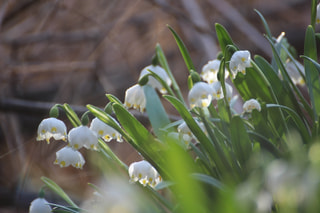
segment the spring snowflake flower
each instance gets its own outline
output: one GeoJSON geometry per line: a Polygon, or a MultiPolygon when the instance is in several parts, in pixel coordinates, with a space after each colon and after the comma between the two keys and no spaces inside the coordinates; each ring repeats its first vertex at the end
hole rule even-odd
{"type": "MultiPolygon", "coordinates": [[[[224,98],[223,90],[222,89],[221,82],[219,81],[215,81],[217,82],[214,82],[210,85],[212,86],[214,90],[213,95],[213,99],[219,100],[224,98]]],[[[231,85],[225,82],[226,94],[227,99],[230,103],[232,97],[233,89],[231,85]]]]}
{"type": "Polygon", "coordinates": [[[131,182],[135,182],[139,181],[142,185],[146,186],[147,184],[153,187],[157,185],[160,181],[161,183],[161,177],[155,168],[148,162],[144,160],[141,161],[132,163],[133,164],[130,164],[128,171],[130,179],[131,182]]]}
{"type": "MultiPolygon", "coordinates": [[[[186,122],[182,122],[177,128],[179,134],[181,139],[183,140],[186,146],[188,146],[192,139],[195,139],[196,141],[196,138],[191,131],[187,125],[186,122]]],[[[195,120],[198,125],[202,130],[205,134],[206,133],[206,129],[203,123],[196,120],[195,120]]]]}
{"type": "Polygon", "coordinates": [[[294,84],[298,84],[302,86],[305,84],[305,79],[304,81],[303,75],[306,75],[305,74],[305,70],[303,65],[297,61],[295,62],[291,61],[287,61],[286,64],[286,69],[294,84]],[[301,75],[299,71],[300,70],[302,74],[302,75],[301,75]]]}
{"type": "Polygon", "coordinates": [[[232,56],[230,60],[230,64],[229,65],[233,78],[235,78],[238,72],[240,72],[244,74],[246,73],[246,68],[251,66],[250,63],[251,59],[250,52],[246,50],[242,51],[236,51],[232,56]]]}
{"type": "MultiPolygon", "coordinates": [[[[121,135],[121,134],[111,127],[103,122],[99,119],[98,118],[94,118],[91,123],[90,128],[97,136],[98,137],[100,137],[107,142],[112,141],[110,140],[115,139],[119,142],[121,142],[123,141],[121,135]]],[[[114,118],[113,120],[116,122],[116,121],[114,118]]]]}
{"type": "MultiPolygon", "coordinates": [[[[221,61],[217,59],[213,59],[215,60],[208,61],[208,63],[203,66],[200,75],[203,80],[211,84],[212,83],[218,81],[217,75],[218,73],[221,61]]],[[[225,80],[229,75],[229,73],[227,72],[225,72],[225,80]]]]}
{"type": "Polygon", "coordinates": [[[56,152],[56,159],[53,164],[57,164],[61,166],[59,167],[67,167],[70,165],[74,166],[73,167],[82,169],[82,168],[85,163],[85,161],[81,153],[78,151],[72,148],[72,147],[67,146],[56,152]]]}
{"type": "Polygon", "coordinates": [[[83,147],[88,148],[86,149],[98,150],[98,139],[94,132],[91,130],[86,126],[80,126],[72,129],[70,131],[68,135],[68,140],[71,147],[75,149],[79,149],[83,147]]]}
{"type": "MultiPolygon", "coordinates": [[[[144,76],[150,73],[148,70],[152,71],[153,72],[158,75],[161,79],[165,81],[168,86],[171,86],[172,82],[166,71],[161,67],[159,66],[150,65],[146,67],[141,71],[139,79],[140,79],[144,76]]],[[[147,85],[149,85],[156,89],[158,89],[162,94],[167,93],[166,89],[162,86],[162,84],[152,76],[149,76],[147,85]]]]}
{"type": "Polygon", "coordinates": [[[253,109],[255,109],[259,111],[261,111],[261,107],[259,102],[255,99],[251,99],[247,101],[243,104],[243,111],[247,113],[251,113],[253,109]]]}
{"type": "Polygon", "coordinates": [[[36,198],[36,199],[32,201],[29,207],[29,213],[51,213],[52,211],[52,210],[49,204],[46,200],[47,199],[41,198],[36,198]]]}
{"type": "Polygon", "coordinates": [[[208,107],[210,104],[213,98],[214,89],[208,84],[203,82],[196,82],[189,92],[188,96],[188,100],[191,108],[198,107],[208,107]]]}
{"type": "Polygon", "coordinates": [[[66,141],[66,136],[67,136],[66,132],[67,130],[66,126],[63,121],[57,119],[58,118],[53,118],[48,118],[41,121],[38,128],[37,140],[46,140],[48,144],[50,143],[50,139],[53,138],[56,140],[62,140],[66,141]]]}
{"type": "Polygon", "coordinates": [[[127,108],[131,108],[131,107],[140,111],[140,112],[144,112],[146,105],[146,99],[144,93],[143,87],[138,84],[135,85],[127,89],[125,93],[125,99],[124,103],[127,108]]]}

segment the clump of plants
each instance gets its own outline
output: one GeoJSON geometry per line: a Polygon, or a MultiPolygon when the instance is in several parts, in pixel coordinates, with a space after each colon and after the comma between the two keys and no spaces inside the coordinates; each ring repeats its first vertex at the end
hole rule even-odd
{"type": "Polygon", "coordinates": [[[67,145],[57,152],[54,164],[64,167],[72,166],[79,169],[84,168],[86,161],[78,149],[87,149],[121,170],[124,175],[111,177],[107,176],[104,184],[100,185],[89,184],[95,189],[94,196],[90,200],[77,204],[52,180],[46,177],[41,178],[45,186],[63,198],[68,205],[53,204],[46,200],[42,188],[39,197],[30,204],[30,212],[180,212],[188,213],[201,212],[320,212],[320,204],[318,200],[320,193],[320,148],[319,137],[320,93],[319,64],[317,60],[317,41],[320,35],[315,32],[315,25],[320,22],[317,1],[312,0],[311,23],[306,29],[303,55],[298,56],[287,40],[284,33],[275,37],[271,33],[266,21],[260,12],[256,11],[265,29],[265,37],[271,46],[273,55],[270,61],[260,56],[238,48],[225,28],[217,23],[215,28],[221,51],[217,57],[203,66],[202,70],[196,70],[186,46],[173,28],[169,27],[185,62],[189,75],[187,83],[189,89],[187,101],[183,98],[182,94],[160,45],[156,46],[152,62],[142,70],[136,84],[126,90],[125,100],[120,100],[112,94],[105,94],[109,102],[103,109],[92,105],[87,105],[88,111],[79,117],[68,104],[55,104],[49,113],[50,117],[43,120],[39,125],[37,140],[49,142],[55,140],[61,141],[67,145]],[[130,144],[141,156],[141,160],[128,165],[121,161],[107,144],[113,141],[130,144]],[[148,129],[132,114],[131,109],[147,114],[152,130],[148,129]],[[171,119],[163,105],[163,101],[169,102],[180,115],[180,119],[171,119]],[[65,113],[73,127],[68,132],[65,124],[58,119],[61,112],[65,113]],[[243,102],[243,110],[239,113],[233,106],[243,102]],[[306,95],[300,89],[307,90],[306,95]]]}

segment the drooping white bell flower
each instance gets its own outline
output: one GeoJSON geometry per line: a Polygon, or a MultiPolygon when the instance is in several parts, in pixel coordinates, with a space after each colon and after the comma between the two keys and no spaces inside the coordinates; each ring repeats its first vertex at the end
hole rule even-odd
{"type": "Polygon", "coordinates": [[[128,170],[129,175],[130,179],[131,182],[135,182],[139,181],[142,185],[146,186],[147,184],[153,187],[157,185],[160,181],[161,183],[161,177],[155,168],[148,162],[144,160],[141,161],[132,163],[129,167],[128,170]]]}
{"type": "Polygon", "coordinates": [[[63,148],[56,152],[56,159],[53,164],[57,164],[61,166],[59,167],[67,167],[71,165],[76,168],[78,168],[82,169],[82,168],[85,163],[85,161],[81,153],[78,151],[72,148],[72,147],[67,146],[63,148]]]}
{"type": "MultiPolygon", "coordinates": [[[[220,80],[215,82],[214,82],[210,85],[212,86],[214,90],[213,97],[214,99],[219,100],[224,98],[223,90],[221,84],[220,80]]],[[[226,94],[226,95],[228,102],[230,102],[232,98],[233,89],[231,85],[225,82],[226,94]]]]}
{"type": "MultiPolygon", "coordinates": [[[[99,119],[98,118],[94,118],[91,123],[90,128],[96,135],[97,137],[101,137],[104,141],[109,142],[113,139],[115,139],[119,142],[121,142],[123,141],[120,133],[118,132],[110,126],[103,122],[99,119]]],[[[113,120],[116,122],[117,122],[114,118],[113,120]]]]}
{"type": "Polygon", "coordinates": [[[79,149],[83,147],[88,148],[86,149],[98,150],[98,139],[94,132],[86,126],[79,126],[70,130],[68,136],[68,140],[71,147],[75,149],[79,149]]]}
{"type": "Polygon", "coordinates": [[[288,73],[288,74],[292,80],[294,84],[298,84],[302,86],[305,84],[305,81],[302,75],[305,75],[305,70],[303,65],[297,61],[294,62],[290,60],[286,62],[286,69],[288,73]],[[300,69],[300,73],[299,71],[300,69]]]}
{"type": "Polygon", "coordinates": [[[139,110],[140,112],[144,112],[146,105],[146,100],[144,92],[143,87],[138,84],[135,85],[127,89],[125,93],[125,99],[124,103],[125,107],[129,108],[133,108],[139,110]]]}
{"type": "Polygon", "coordinates": [[[188,96],[188,100],[191,108],[198,107],[208,107],[213,99],[213,95],[214,91],[212,87],[208,84],[204,82],[196,82],[189,92],[188,96]]]}
{"type": "Polygon", "coordinates": [[[29,207],[29,213],[51,213],[52,211],[52,210],[49,204],[46,199],[42,198],[37,198],[35,199],[34,199],[31,203],[29,207]]]}
{"type": "MultiPolygon", "coordinates": [[[[219,66],[220,68],[221,61],[217,59],[212,60],[208,61],[208,63],[203,66],[200,75],[202,79],[210,84],[214,82],[218,81],[217,75],[219,71],[219,66]]],[[[229,73],[227,72],[225,72],[225,80],[229,75],[229,73]]]]}
{"type": "Polygon", "coordinates": [[[251,99],[247,101],[243,104],[243,111],[247,113],[251,113],[253,111],[251,110],[257,109],[255,110],[261,111],[261,106],[259,102],[255,99],[251,99]]]}
{"type": "MultiPolygon", "coordinates": [[[[149,70],[153,72],[159,76],[169,87],[171,86],[172,82],[166,71],[161,67],[159,66],[150,65],[146,67],[141,71],[139,79],[148,74],[150,74],[149,70]]],[[[167,93],[166,89],[163,86],[157,79],[152,76],[149,76],[147,85],[149,85],[154,88],[157,89],[163,94],[167,93]]]]}
{"type": "MultiPolygon", "coordinates": [[[[181,139],[184,141],[185,145],[187,145],[188,146],[192,139],[198,140],[197,139],[196,137],[195,137],[186,123],[187,122],[182,122],[177,128],[179,134],[181,139]]],[[[198,125],[205,134],[206,132],[207,134],[206,129],[203,123],[196,120],[195,120],[198,125]]]]}
{"type": "Polygon", "coordinates": [[[229,67],[233,77],[234,79],[239,71],[240,72],[244,74],[246,73],[246,68],[251,66],[250,62],[251,60],[250,52],[246,50],[242,51],[237,51],[231,56],[229,67]]]}
{"type": "Polygon", "coordinates": [[[53,138],[56,140],[62,140],[66,141],[67,131],[66,124],[65,126],[64,122],[56,118],[50,117],[52,118],[48,118],[41,121],[38,127],[37,136],[37,140],[46,140],[48,144],[50,143],[50,139],[53,138]]]}

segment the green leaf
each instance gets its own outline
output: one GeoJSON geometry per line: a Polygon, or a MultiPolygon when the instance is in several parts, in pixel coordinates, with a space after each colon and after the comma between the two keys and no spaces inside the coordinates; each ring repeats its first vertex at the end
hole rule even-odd
{"type": "Polygon", "coordinates": [[[262,21],[267,35],[269,39],[272,39],[272,35],[269,27],[264,17],[263,16],[258,10],[254,9],[254,10],[259,16],[262,21]]]}
{"type": "Polygon", "coordinates": [[[155,139],[151,133],[127,110],[123,106],[119,104],[115,103],[113,106],[116,115],[120,123],[129,136],[126,140],[150,163],[156,168],[163,177],[167,177],[171,175],[166,172],[163,156],[163,152],[166,148],[165,144],[155,139]]]}
{"type": "Polygon", "coordinates": [[[242,120],[239,116],[233,116],[230,123],[231,140],[234,151],[237,159],[238,159],[242,169],[245,169],[247,162],[249,159],[251,155],[252,150],[252,146],[251,141],[247,133],[246,129],[242,120]]]}
{"type": "Polygon", "coordinates": [[[170,78],[172,82],[172,87],[175,93],[179,99],[180,100],[183,102],[184,102],[183,96],[179,87],[179,86],[176,81],[174,77],[168,64],[167,60],[161,47],[160,44],[157,44],[156,47],[156,54],[159,62],[162,68],[164,68],[170,78]]]}
{"type": "Polygon", "coordinates": [[[101,109],[95,106],[88,104],[87,107],[92,114],[96,117],[98,118],[105,123],[117,131],[126,139],[127,139],[127,135],[126,134],[123,130],[119,125],[118,123],[114,121],[113,117],[101,109]]]}
{"type": "Polygon", "coordinates": [[[169,29],[172,33],[175,39],[180,51],[182,55],[186,65],[189,71],[194,70],[194,71],[196,70],[194,66],[189,53],[184,43],[177,33],[174,30],[174,29],[169,26],[168,27],[169,29]]]}
{"type": "Polygon", "coordinates": [[[319,1],[315,0],[312,0],[311,7],[311,25],[314,30],[315,30],[316,19],[317,11],[317,2],[319,1]]]}
{"type": "MultiPolygon", "coordinates": [[[[280,105],[284,105],[295,110],[303,120],[304,116],[305,118],[305,114],[302,111],[299,103],[296,96],[293,91],[290,87],[289,83],[280,79],[277,73],[272,67],[265,59],[260,56],[255,56],[254,58],[256,63],[260,68],[269,82],[272,82],[272,87],[275,94],[280,105]]],[[[300,99],[304,104],[304,106],[307,112],[310,112],[311,109],[308,104],[304,99],[302,96],[300,99]]]]}
{"type": "Polygon", "coordinates": [[[160,130],[170,123],[170,121],[166,112],[163,106],[155,89],[148,85],[146,85],[143,87],[146,100],[146,111],[151,124],[156,135],[158,137],[161,139],[163,138],[163,132],[160,130]]]}
{"type": "MultiPolygon", "coordinates": [[[[318,117],[320,112],[320,87],[319,74],[313,63],[309,60],[305,59],[304,62],[306,79],[306,83],[308,88],[309,94],[310,99],[313,110],[313,122],[318,121],[318,117]]],[[[307,30],[306,31],[304,47],[304,55],[314,60],[317,60],[317,51],[315,38],[314,31],[312,27],[313,26],[308,26],[307,30]]]]}
{"type": "Polygon", "coordinates": [[[208,175],[199,173],[194,173],[190,175],[192,176],[191,177],[195,178],[195,179],[208,184],[219,189],[223,189],[224,187],[222,183],[218,180],[208,175]]]}
{"type": "Polygon", "coordinates": [[[232,40],[231,37],[225,28],[220,24],[216,23],[215,26],[216,33],[223,55],[225,55],[226,49],[228,45],[232,45],[235,46],[235,45],[232,40]]]}
{"type": "Polygon", "coordinates": [[[79,208],[71,199],[63,190],[60,186],[55,183],[55,182],[48,178],[43,176],[41,179],[45,184],[48,188],[54,192],[64,200],[70,205],[73,206],[71,207],[79,208]]]}
{"type": "Polygon", "coordinates": [[[199,126],[188,110],[184,105],[182,105],[184,104],[174,97],[170,96],[164,96],[176,109],[191,131],[201,144],[204,148],[204,150],[208,153],[208,157],[214,162],[219,171],[220,172],[225,174],[228,173],[230,174],[233,173],[231,167],[230,163],[226,160],[225,155],[220,148],[218,151],[211,140],[210,140],[199,126]]]}
{"type": "Polygon", "coordinates": [[[308,129],[308,128],[298,114],[292,109],[286,106],[275,104],[266,104],[267,108],[279,108],[283,109],[288,113],[295,123],[296,124],[296,128],[299,132],[301,135],[304,141],[307,143],[311,141],[310,129],[308,129]]]}
{"type": "Polygon", "coordinates": [[[81,125],[81,121],[78,116],[74,111],[69,105],[65,103],[63,106],[63,108],[68,118],[74,127],[80,126],[81,125]]]}
{"type": "Polygon", "coordinates": [[[122,104],[122,102],[115,96],[111,94],[106,94],[106,95],[110,102],[117,103],[118,104],[122,104]]]}

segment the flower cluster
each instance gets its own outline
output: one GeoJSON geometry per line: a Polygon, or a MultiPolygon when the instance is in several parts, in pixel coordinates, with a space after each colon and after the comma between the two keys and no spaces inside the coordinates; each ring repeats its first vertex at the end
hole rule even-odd
{"type": "Polygon", "coordinates": [[[68,145],[56,152],[56,159],[53,163],[61,166],[59,167],[67,167],[71,165],[76,168],[82,169],[83,165],[85,164],[85,160],[81,153],[78,150],[84,147],[87,149],[98,151],[99,150],[98,143],[98,138],[100,137],[104,140],[108,142],[112,139],[115,139],[120,142],[122,141],[121,135],[115,130],[106,124],[101,121],[97,118],[94,118],[91,123],[90,127],[82,125],[77,127],[72,128],[67,135],[67,130],[66,126],[63,121],[53,117],[42,120],[38,128],[38,133],[37,140],[45,140],[49,143],[51,138],[54,138],[56,140],[62,140],[68,142],[68,145]]]}

